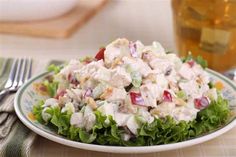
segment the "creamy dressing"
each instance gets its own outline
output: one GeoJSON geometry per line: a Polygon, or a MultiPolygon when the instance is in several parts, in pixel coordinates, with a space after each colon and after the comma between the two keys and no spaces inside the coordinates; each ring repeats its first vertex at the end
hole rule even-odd
{"type": "MultiPolygon", "coordinates": [[[[84,128],[88,131],[91,130],[96,121],[95,110],[100,111],[103,115],[110,116],[115,120],[118,126],[127,127],[132,134],[137,134],[137,129],[140,127],[138,121],[140,120],[149,123],[153,122],[154,118],[162,118],[168,116],[173,117],[176,122],[182,121],[191,121],[195,119],[197,114],[200,110],[196,108],[194,104],[195,100],[204,96],[210,101],[217,100],[217,93],[215,88],[209,90],[209,76],[200,65],[193,61],[184,63],[174,54],[167,54],[165,50],[160,43],[156,42],[149,46],[145,46],[139,41],[135,42],[131,42],[126,39],[117,39],[110,44],[105,48],[103,60],[95,60],[88,63],[84,63],[77,60],[72,60],[68,65],[63,68],[57,76],[61,89],[66,89],[66,93],[57,100],[52,98],[47,100],[44,105],[43,115],[43,119],[47,120],[50,118],[46,111],[51,106],[61,106],[61,112],[72,112],[70,124],[76,127],[84,128]],[[68,82],[68,75],[75,76],[76,83],[68,82]],[[182,97],[178,95],[182,91],[182,97]],[[65,82],[70,85],[65,86],[65,82]]],[[[129,140],[129,134],[124,134],[124,139],[129,140]]]]}

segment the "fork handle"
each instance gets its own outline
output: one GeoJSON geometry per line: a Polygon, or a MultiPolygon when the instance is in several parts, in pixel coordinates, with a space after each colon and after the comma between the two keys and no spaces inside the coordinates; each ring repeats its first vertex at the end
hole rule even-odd
{"type": "Polygon", "coordinates": [[[0,101],[2,101],[4,97],[8,94],[9,94],[10,90],[6,89],[5,89],[1,91],[0,94],[0,101]]]}

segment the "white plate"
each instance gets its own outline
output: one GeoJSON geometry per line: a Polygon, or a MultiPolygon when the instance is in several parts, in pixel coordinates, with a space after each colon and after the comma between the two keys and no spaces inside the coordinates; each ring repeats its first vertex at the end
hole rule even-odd
{"type": "MultiPolygon", "coordinates": [[[[58,135],[47,127],[29,119],[28,116],[30,112],[31,114],[33,104],[39,100],[44,98],[37,95],[33,89],[32,83],[39,82],[49,73],[44,73],[33,78],[26,83],[17,93],[15,99],[14,105],[16,113],[22,122],[29,128],[38,134],[48,139],[59,143],[65,145],[78,148],[95,151],[115,153],[146,153],[164,151],[176,149],[190,146],[198,144],[207,141],[216,137],[228,131],[234,127],[236,123],[235,116],[231,117],[229,122],[224,126],[220,128],[215,131],[199,137],[185,141],[172,144],[159,145],[153,146],[124,147],[120,146],[107,146],[91,144],[87,144],[70,140],[62,136],[58,135]]],[[[207,70],[214,81],[221,81],[224,85],[223,95],[228,99],[231,110],[236,109],[236,85],[230,80],[218,73],[211,70],[207,70]]]]}

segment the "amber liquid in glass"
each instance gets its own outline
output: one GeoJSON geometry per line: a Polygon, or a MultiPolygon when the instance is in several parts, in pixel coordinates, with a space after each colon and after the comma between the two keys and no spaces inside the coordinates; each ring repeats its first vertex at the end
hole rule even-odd
{"type": "Polygon", "coordinates": [[[190,51],[194,57],[200,55],[208,61],[209,68],[216,70],[221,72],[236,66],[236,0],[172,0],[173,15],[174,21],[174,26],[176,34],[176,41],[180,56],[186,56],[190,51]]]}

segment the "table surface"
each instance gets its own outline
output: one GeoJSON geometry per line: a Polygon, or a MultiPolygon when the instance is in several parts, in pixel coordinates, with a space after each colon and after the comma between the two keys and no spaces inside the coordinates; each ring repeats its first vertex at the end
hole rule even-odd
{"type": "MultiPolygon", "coordinates": [[[[0,35],[0,56],[7,57],[17,57],[28,56],[34,58],[35,60],[50,59],[59,59],[68,60],[77,57],[94,54],[97,50],[100,47],[119,37],[125,37],[131,40],[141,40],[143,43],[148,44],[155,40],[160,42],[169,50],[175,51],[172,23],[172,19],[170,1],[166,0],[110,0],[110,1],[101,12],[100,12],[70,38],[66,39],[50,39],[26,37],[11,35],[0,35]]],[[[236,157],[236,135],[236,127],[227,133],[215,139],[208,142],[183,149],[165,152],[145,154],[140,155],[134,154],[130,155],[126,154],[122,155],[123,157],[127,156],[154,157],[190,157],[236,157]]],[[[119,154],[115,154],[101,153],[77,149],[61,145],[53,142],[41,137],[38,137],[34,144],[30,156],[35,157],[45,157],[49,156],[62,157],[84,156],[86,157],[99,156],[103,157],[107,156],[122,156],[119,154]]]]}

